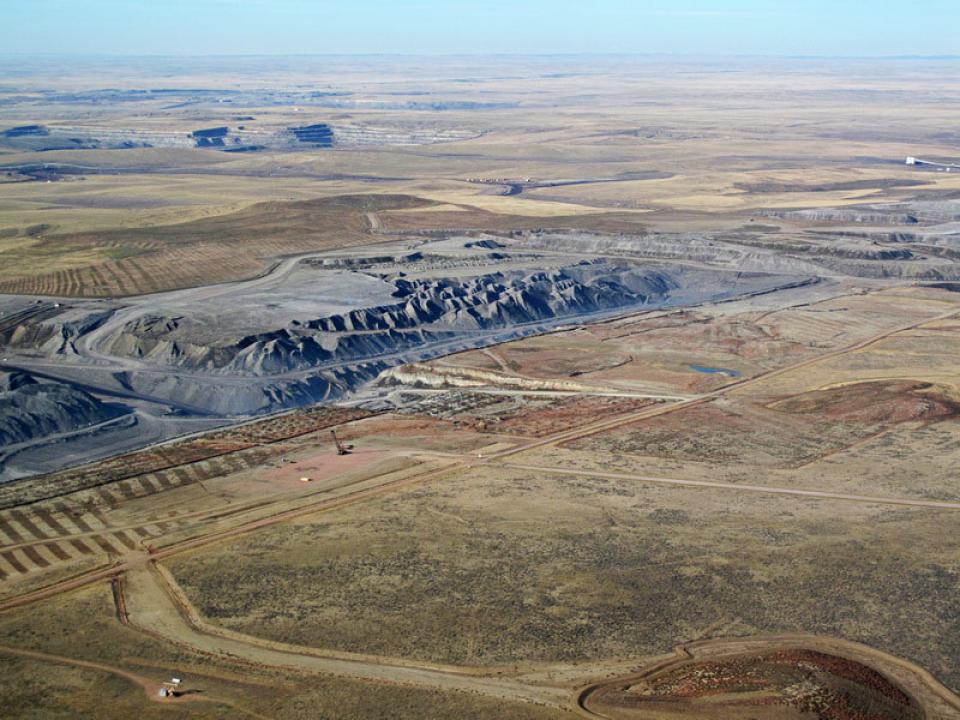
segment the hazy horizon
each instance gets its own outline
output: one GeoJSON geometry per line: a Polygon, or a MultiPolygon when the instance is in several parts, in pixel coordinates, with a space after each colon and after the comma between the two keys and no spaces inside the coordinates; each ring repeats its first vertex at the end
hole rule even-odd
{"type": "Polygon", "coordinates": [[[5,9],[3,41],[6,55],[179,56],[410,55],[629,55],[715,57],[931,58],[960,55],[957,39],[940,29],[960,25],[960,6],[943,0],[877,4],[860,0],[814,0],[801,4],[780,5],[761,0],[681,0],[669,6],[644,0],[597,0],[591,3],[539,0],[525,2],[460,0],[391,3],[384,0],[358,0],[352,3],[299,0],[86,0],[37,0],[5,9]]]}
{"type": "Polygon", "coordinates": [[[164,58],[177,59],[201,58],[210,60],[237,58],[404,58],[488,58],[492,59],[581,58],[675,59],[682,60],[744,60],[759,59],[809,61],[829,60],[870,61],[951,61],[960,60],[960,52],[952,54],[833,55],[829,54],[806,54],[782,55],[735,53],[717,53],[711,54],[691,53],[591,52],[532,52],[528,53],[492,52],[460,52],[438,53],[406,52],[284,52],[192,53],[188,54],[168,53],[93,53],[78,51],[52,52],[18,52],[0,51],[0,59],[39,59],[56,58],[101,59],[108,60],[164,58]]]}

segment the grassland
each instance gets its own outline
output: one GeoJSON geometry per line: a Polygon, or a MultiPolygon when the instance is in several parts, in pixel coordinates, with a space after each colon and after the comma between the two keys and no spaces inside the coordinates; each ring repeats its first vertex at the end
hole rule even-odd
{"type": "Polygon", "coordinates": [[[46,236],[29,245],[13,246],[9,251],[15,264],[7,265],[10,278],[0,283],[0,292],[80,296],[114,296],[140,294],[251,277],[266,270],[272,259],[297,253],[378,242],[370,233],[365,212],[423,204],[415,199],[402,196],[343,196],[336,199],[260,204],[225,215],[168,225],[46,236]],[[37,274],[30,271],[39,262],[39,267],[64,266],[63,270],[37,274]],[[93,257],[100,257],[101,261],[84,265],[93,257]]]}
{"type": "Polygon", "coordinates": [[[408,717],[443,718],[483,718],[495,715],[512,720],[544,720],[558,715],[532,707],[500,703],[469,696],[402,687],[378,686],[314,675],[292,675],[245,664],[219,661],[213,667],[207,658],[124,626],[117,620],[109,585],[66,596],[46,606],[40,618],[29,608],[5,615],[0,623],[4,646],[65,658],[64,662],[44,661],[12,655],[0,648],[0,663],[5,700],[0,718],[92,718],[101,719],[190,717],[208,720],[244,717],[267,717],[287,720],[326,717],[362,720],[408,717]],[[118,674],[67,664],[70,660],[93,662],[160,683],[176,673],[203,701],[171,706],[157,703],[138,685],[118,674]]]}
{"type": "MultiPolygon", "coordinates": [[[[958,90],[954,78],[938,64],[891,63],[880,75],[853,61],[831,68],[815,62],[759,67],[734,63],[722,83],[712,66],[629,61],[581,66],[546,80],[537,61],[506,70],[499,62],[482,63],[466,84],[455,66],[437,68],[435,75],[367,61],[337,71],[342,91],[376,104],[461,101],[487,103],[495,96],[499,105],[478,110],[428,111],[357,106],[349,111],[349,123],[468,129],[481,134],[477,139],[421,146],[347,147],[333,151],[306,147],[297,152],[228,153],[171,148],[61,150],[39,153],[5,150],[2,166],[66,164],[81,169],[54,182],[5,182],[0,193],[0,291],[82,294],[135,293],[256,274],[270,256],[356,242],[363,223],[332,212],[310,216],[310,231],[297,238],[267,233],[252,245],[248,231],[278,222],[279,203],[356,193],[406,194],[453,207],[450,211],[385,213],[384,227],[426,229],[453,227],[603,226],[609,229],[735,227],[755,211],[904,201],[921,195],[945,197],[960,190],[958,175],[917,172],[901,164],[906,155],[945,157],[952,153],[949,105],[958,90]],[[934,92],[939,100],[914,113],[916,98],[934,92]],[[511,182],[529,182],[521,194],[505,196],[511,182]],[[242,242],[243,258],[224,249],[242,242]],[[204,221],[222,215],[223,223],[204,221]]],[[[236,125],[235,108],[213,102],[186,110],[139,97],[137,104],[107,103],[93,110],[87,103],[9,104],[0,111],[0,125],[78,121],[105,128],[192,130],[199,126],[236,125]]],[[[277,103],[249,108],[249,127],[266,129],[330,120],[342,114],[323,106],[297,108],[277,103]]],[[[162,79],[131,71],[128,78],[146,88],[163,87],[177,79],[192,88],[199,78],[220,78],[225,91],[250,91],[247,80],[227,73],[183,75],[183,68],[172,68],[162,79]]],[[[68,79],[36,66],[37,79],[68,94],[102,76],[103,68],[79,70],[68,79]]],[[[277,78],[310,78],[285,67],[277,78]]]]}
{"type": "Polygon", "coordinates": [[[958,547],[952,540],[957,514],[722,494],[706,490],[680,490],[593,478],[484,470],[331,516],[320,516],[243,539],[217,553],[175,560],[171,568],[201,611],[217,624],[285,642],[470,665],[589,659],[660,653],[680,641],[715,635],[797,632],[844,636],[914,659],[957,688],[960,678],[949,659],[958,653],[952,634],[940,632],[957,617],[958,547]]]}

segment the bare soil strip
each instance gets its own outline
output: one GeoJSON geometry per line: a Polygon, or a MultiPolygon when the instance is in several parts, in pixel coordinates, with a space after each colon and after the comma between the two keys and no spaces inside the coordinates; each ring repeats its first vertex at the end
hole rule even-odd
{"type": "Polygon", "coordinates": [[[514,463],[496,463],[498,467],[560,475],[578,475],[608,479],[700,487],[747,492],[777,494],[863,503],[908,506],[952,510],[960,510],[960,503],[874,496],[868,496],[838,493],[818,490],[807,490],[770,486],[679,479],[620,473],[514,463]]]}

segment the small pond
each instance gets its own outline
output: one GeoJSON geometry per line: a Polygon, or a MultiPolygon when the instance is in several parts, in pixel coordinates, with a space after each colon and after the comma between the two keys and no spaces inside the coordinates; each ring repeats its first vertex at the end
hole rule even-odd
{"type": "Polygon", "coordinates": [[[693,370],[697,372],[709,374],[721,374],[733,378],[739,378],[743,375],[738,371],[725,368],[718,368],[694,364],[689,366],[693,370]]]}

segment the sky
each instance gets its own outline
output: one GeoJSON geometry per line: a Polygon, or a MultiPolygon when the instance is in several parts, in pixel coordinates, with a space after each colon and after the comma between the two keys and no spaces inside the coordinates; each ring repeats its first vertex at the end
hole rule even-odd
{"type": "Polygon", "coordinates": [[[298,0],[0,0],[0,54],[186,55],[377,54],[505,54],[610,53],[694,55],[849,56],[960,55],[960,0],[298,0]]]}

